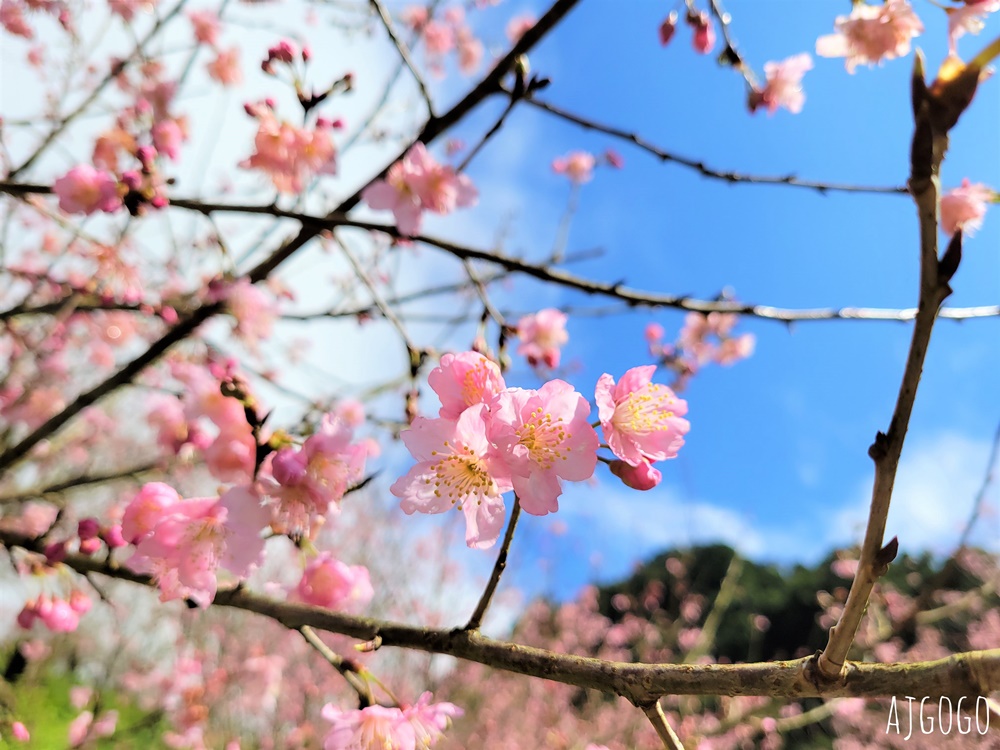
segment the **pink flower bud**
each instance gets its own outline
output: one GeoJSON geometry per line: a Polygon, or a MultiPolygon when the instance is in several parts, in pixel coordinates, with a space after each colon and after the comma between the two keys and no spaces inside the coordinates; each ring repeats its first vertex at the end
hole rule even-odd
{"type": "Polygon", "coordinates": [[[81,540],[79,547],[80,554],[87,556],[93,555],[101,549],[101,540],[95,537],[89,539],[81,540]]]}
{"type": "Polygon", "coordinates": [[[27,729],[23,723],[19,721],[14,721],[11,726],[12,737],[20,742],[26,742],[30,740],[30,735],[27,729]]]}
{"type": "Polygon", "coordinates": [[[44,550],[44,554],[49,565],[54,565],[63,561],[66,556],[66,546],[65,542],[54,542],[47,545],[44,550]]]}
{"type": "Polygon", "coordinates": [[[695,50],[702,54],[709,54],[715,45],[716,37],[713,24],[707,12],[703,11],[699,13],[689,13],[687,21],[694,29],[694,33],[692,42],[695,50]]]}
{"type": "Polygon", "coordinates": [[[614,475],[620,478],[625,485],[635,490],[646,491],[658,486],[662,479],[662,475],[660,471],[654,468],[650,462],[645,461],[637,467],[620,460],[615,460],[610,463],[609,468],[614,475]]]}
{"type": "Polygon", "coordinates": [[[659,37],[661,46],[667,46],[675,34],[677,21],[677,14],[674,10],[662,23],[659,28],[659,37]]]}
{"type": "Polygon", "coordinates": [[[81,541],[91,539],[97,536],[100,530],[100,526],[97,520],[93,518],[87,518],[80,521],[78,525],[78,535],[81,541]]]}
{"type": "Polygon", "coordinates": [[[119,548],[127,544],[122,534],[122,530],[120,524],[116,524],[101,531],[101,537],[107,546],[111,549],[119,548]]]}

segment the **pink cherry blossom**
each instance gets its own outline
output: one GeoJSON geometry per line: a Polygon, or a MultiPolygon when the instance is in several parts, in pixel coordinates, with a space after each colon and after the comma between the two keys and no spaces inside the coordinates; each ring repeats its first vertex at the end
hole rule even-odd
{"type": "Polygon", "coordinates": [[[240,49],[235,46],[227,50],[220,50],[215,59],[208,63],[206,67],[210,77],[225,86],[234,86],[242,83],[243,77],[240,65],[240,49]]]}
{"type": "Polygon", "coordinates": [[[596,158],[588,152],[576,151],[568,154],[564,157],[555,158],[552,163],[552,170],[558,174],[565,174],[573,183],[582,184],[591,181],[596,163],[596,158]]]}
{"type": "Polygon", "coordinates": [[[24,16],[24,8],[20,0],[2,0],[0,3],[0,23],[9,33],[31,40],[34,36],[34,30],[27,22],[24,16]]]}
{"type": "Polygon", "coordinates": [[[456,208],[474,205],[479,195],[466,175],[457,175],[452,168],[440,165],[432,158],[422,143],[417,143],[408,151],[403,160],[391,166],[385,179],[376,181],[367,187],[362,194],[362,199],[374,210],[392,210],[400,233],[413,236],[420,232],[422,210],[428,210],[441,214],[448,213],[456,208]]]}
{"type": "Polygon", "coordinates": [[[425,23],[423,27],[423,36],[427,51],[429,54],[437,56],[443,55],[450,51],[454,45],[454,34],[452,28],[445,24],[434,20],[430,20],[425,23]]]}
{"type": "Polygon", "coordinates": [[[322,717],[334,725],[324,738],[323,750],[428,750],[440,739],[454,717],[461,716],[463,712],[455,705],[445,702],[434,704],[430,703],[432,693],[424,692],[413,706],[397,707],[370,706],[360,710],[343,711],[328,703],[322,710],[322,717]]]}
{"type": "Polygon", "coordinates": [[[689,422],[681,417],[687,412],[687,402],[677,398],[669,387],[650,382],[656,369],[655,364],[629,369],[617,384],[609,373],[602,375],[597,384],[596,397],[600,419],[605,438],[614,454],[633,466],[639,466],[644,460],[657,461],[673,458],[684,443],[684,436],[690,429],[689,422]]]}
{"type": "Polygon", "coordinates": [[[522,15],[516,16],[509,21],[506,27],[506,35],[511,44],[516,44],[526,32],[532,28],[537,23],[537,18],[531,14],[522,15]]]}
{"type": "Polygon", "coordinates": [[[951,236],[960,229],[967,235],[970,236],[981,227],[989,203],[998,199],[996,193],[982,183],[972,184],[966,177],[959,188],[954,188],[943,196],[940,201],[940,223],[942,231],[951,236]]]}
{"type": "Polygon", "coordinates": [[[812,59],[806,52],[778,62],[768,62],[764,66],[767,83],[763,90],[752,90],[750,97],[750,108],[752,112],[763,106],[772,114],[781,106],[796,114],[801,111],[805,98],[802,88],[801,81],[805,73],[813,67],[812,59]]]}
{"type": "Polygon", "coordinates": [[[952,55],[957,55],[957,40],[966,33],[978,34],[984,26],[984,17],[989,14],[1000,10],[1000,0],[965,0],[965,4],[958,7],[950,7],[945,9],[948,16],[948,28],[949,50],[952,55]]]}
{"type": "Polygon", "coordinates": [[[317,124],[316,129],[298,128],[284,121],[279,121],[268,106],[248,105],[247,110],[260,121],[254,141],[255,152],[247,159],[240,163],[241,167],[261,170],[267,173],[278,191],[288,193],[298,193],[303,190],[308,179],[318,174],[334,174],[336,170],[336,150],[327,129],[317,124]]]}
{"type": "Polygon", "coordinates": [[[293,593],[293,598],[308,604],[334,610],[356,611],[366,606],[371,600],[374,594],[367,568],[361,565],[350,566],[336,559],[328,552],[322,552],[308,564],[297,587],[293,593]]]}
{"type": "Polygon", "coordinates": [[[424,692],[413,706],[404,708],[403,713],[414,729],[417,750],[432,747],[443,734],[450,724],[452,718],[461,716],[464,712],[452,703],[446,702],[430,704],[432,693],[424,692]]]}
{"type": "Polygon", "coordinates": [[[20,742],[26,742],[30,740],[30,734],[24,724],[19,721],[14,721],[11,726],[11,734],[14,739],[20,742]]]}
{"type": "Polygon", "coordinates": [[[906,0],[885,0],[884,4],[872,5],[862,2],[854,4],[850,15],[837,17],[835,24],[836,33],[818,38],[815,51],[822,57],[845,57],[847,71],[853,73],[858,64],[873,65],[884,60],[905,56],[910,52],[911,39],[923,32],[923,25],[906,0]]]}
{"type": "Polygon", "coordinates": [[[483,549],[494,545],[503,526],[505,510],[502,494],[513,489],[509,470],[495,453],[487,437],[486,423],[489,413],[485,404],[465,409],[457,420],[417,418],[410,429],[402,433],[403,442],[418,462],[408,473],[393,484],[389,491],[401,499],[401,508],[406,513],[440,513],[454,509],[463,512],[467,524],[466,541],[468,546],[483,549]]]}
{"type": "Polygon", "coordinates": [[[80,747],[88,737],[90,728],[93,722],[94,716],[91,711],[83,711],[78,716],[73,719],[68,728],[68,732],[67,739],[71,748],[80,747]]]}
{"type": "Polygon", "coordinates": [[[609,465],[610,471],[622,481],[628,487],[642,491],[647,491],[659,485],[662,480],[662,473],[647,460],[643,460],[637,467],[621,460],[613,460],[609,465]]]}
{"type": "Polygon", "coordinates": [[[213,12],[205,10],[206,11],[188,11],[187,16],[193,26],[195,38],[199,43],[208,45],[213,47],[216,45],[220,28],[218,16],[213,12]]]}
{"type": "Polygon", "coordinates": [[[446,353],[441,358],[439,366],[430,372],[427,383],[438,396],[442,403],[439,416],[446,419],[457,419],[466,408],[479,404],[489,404],[506,386],[500,369],[495,363],[479,353],[470,351],[457,354],[446,353]]]}
{"type": "Polygon", "coordinates": [[[689,12],[687,22],[693,29],[692,45],[697,52],[701,54],[708,54],[714,47],[716,40],[716,34],[713,22],[706,11],[696,12],[689,12]]]}
{"type": "Polygon", "coordinates": [[[249,425],[244,419],[243,424],[223,430],[204,451],[205,466],[213,476],[222,481],[231,483],[246,482],[251,480],[255,464],[257,445],[249,425]]]}
{"type": "Polygon", "coordinates": [[[306,439],[301,449],[283,448],[267,458],[261,484],[264,490],[272,499],[272,508],[277,523],[288,529],[307,531],[330,511],[331,504],[340,502],[348,488],[362,478],[368,451],[363,444],[353,442],[353,431],[333,414],[326,414],[318,431],[306,439]]]}
{"type": "Polygon", "coordinates": [[[590,403],[570,385],[562,380],[551,380],[537,390],[510,389],[499,394],[491,408],[491,418],[487,433],[510,471],[513,487],[519,498],[524,511],[536,515],[544,515],[558,510],[558,498],[562,491],[560,480],[583,481],[590,478],[595,470],[599,440],[596,433],[589,423],[590,403]]]}
{"type": "Polygon", "coordinates": [[[258,559],[264,547],[259,531],[268,524],[270,513],[261,506],[258,494],[246,487],[235,487],[217,498],[190,498],[170,505],[149,534],[137,544],[135,554],[127,563],[133,570],[152,574],[161,588],[161,601],[183,598],[190,598],[205,608],[213,599],[217,588],[216,569],[222,566],[241,579],[258,559]]]}
{"type": "Polygon", "coordinates": [[[270,336],[278,310],[275,298],[258,285],[252,283],[244,277],[227,287],[224,296],[229,310],[236,319],[236,333],[244,340],[252,343],[270,336]]]}
{"type": "Polygon", "coordinates": [[[127,506],[122,517],[122,536],[130,543],[137,543],[150,534],[164,513],[173,505],[181,501],[180,496],[175,489],[164,483],[158,482],[153,482],[145,484],[127,506]]]}
{"type": "Polygon", "coordinates": [[[53,192],[59,199],[59,208],[66,213],[83,213],[89,215],[97,211],[112,212],[122,206],[115,177],[104,171],[100,171],[88,164],[81,164],[74,167],[53,183],[53,192]]]}
{"type": "Polygon", "coordinates": [[[714,360],[718,365],[729,366],[743,359],[747,359],[752,355],[755,348],[755,335],[747,333],[736,337],[727,337],[721,340],[714,353],[714,360]]]}
{"type": "Polygon", "coordinates": [[[525,356],[531,366],[537,366],[541,363],[550,368],[558,367],[560,359],[560,347],[566,344],[569,338],[565,328],[567,316],[560,311],[552,308],[546,308],[534,314],[522,317],[518,323],[517,334],[521,342],[517,350],[518,354],[525,356]]]}
{"type": "Polygon", "coordinates": [[[464,75],[471,75],[479,68],[484,54],[484,45],[472,32],[468,27],[463,26],[456,31],[456,49],[459,71],[464,75]]]}
{"type": "Polygon", "coordinates": [[[321,711],[322,717],[333,724],[330,730],[325,736],[323,742],[323,750],[408,750],[416,750],[416,741],[414,728],[404,715],[401,709],[385,707],[379,705],[369,706],[359,710],[342,711],[331,704],[326,704],[321,711]]]}

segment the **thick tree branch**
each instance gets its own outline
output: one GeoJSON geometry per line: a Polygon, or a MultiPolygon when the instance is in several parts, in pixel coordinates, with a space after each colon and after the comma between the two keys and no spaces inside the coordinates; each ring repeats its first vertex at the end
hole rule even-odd
{"type": "MultiPolygon", "coordinates": [[[[649,705],[664,695],[760,695],[787,698],[851,696],[874,697],[895,695],[948,696],[979,696],[1000,689],[1000,649],[962,653],[934,661],[900,664],[848,663],[840,680],[833,682],[819,681],[812,670],[813,657],[767,663],[700,665],[627,663],[570,655],[488,638],[472,630],[439,630],[344,614],[313,606],[276,600],[239,587],[218,592],[213,605],[231,607],[264,615],[293,630],[308,626],[366,641],[376,641],[383,647],[396,647],[452,656],[507,671],[623,696],[638,706],[649,705]]],[[[79,573],[93,572],[152,587],[151,578],[83,555],[69,554],[64,563],[79,573]]],[[[14,532],[0,531],[0,544],[41,552],[42,542],[14,532]]]]}

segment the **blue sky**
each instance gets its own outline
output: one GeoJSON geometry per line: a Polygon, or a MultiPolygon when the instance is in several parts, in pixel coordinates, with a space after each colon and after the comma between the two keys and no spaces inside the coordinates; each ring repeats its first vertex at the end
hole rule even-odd
{"type": "MultiPolygon", "coordinates": [[[[627,573],[632,563],[672,543],[723,539],[760,558],[784,562],[816,560],[836,545],[859,541],[873,468],[865,453],[876,431],[888,426],[909,341],[909,323],[838,321],[794,325],[744,319],[740,327],[757,335],[756,356],[731,368],[708,368],[687,389],[692,430],[680,457],[664,467],[664,484],[650,493],[629,492],[603,471],[599,488],[568,488],[562,506],[565,535],[545,533],[546,520],[528,518],[514,545],[522,563],[517,581],[564,597],[595,574],[604,580],[627,573]],[[534,555],[546,560],[540,577],[534,555]]],[[[570,251],[601,247],[603,257],[573,265],[573,271],[588,278],[625,281],[631,287],[711,298],[730,285],[742,301],[787,307],[841,306],[904,307],[915,306],[918,276],[915,210],[908,196],[824,195],[802,189],[722,184],[531,108],[519,110],[470,174],[486,186],[502,182],[519,186],[506,195],[515,218],[510,250],[541,259],[551,247],[569,190],[564,178],[550,172],[548,161],[571,150],[619,149],[627,164],[621,172],[603,169],[584,188],[571,232],[570,251]]],[[[656,26],[669,9],[664,3],[583,3],[531,57],[533,69],[554,79],[542,98],[587,117],[636,132],[661,147],[721,169],[870,185],[902,185],[907,177],[911,119],[908,88],[913,56],[848,75],[842,60],[817,58],[804,81],[807,99],[802,114],[748,115],[741,76],[693,53],[684,27],[665,50],[656,41],[656,26]]],[[[938,323],[911,425],[887,537],[899,532],[903,549],[946,552],[954,545],[985,471],[988,447],[1000,419],[1000,320],[938,323]]],[[[730,1],[736,45],[759,74],[765,61],[813,50],[817,36],[832,32],[834,16],[848,11],[848,4],[730,1]]],[[[601,319],[571,318],[567,377],[589,396],[598,377],[649,361],[641,331],[646,322],[660,322],[671,338],[682,324],[683,312],[640,312],[601,319]]],[[[941,179],[946,190],[964,179],[1000,185],[1000,89],[990,80],[955,130],[941,179]]],[[[996,304],[1000,297],[1000,220],[988,215],[983,229],[967,242],[950,306],[996,304]]],[[[929,3],[915,5],[927,28],[917,41],[933,71],[946,52],[944,14],[929,3]]],[[[600,305],[606,302],[521,281],[509,307],[522,310],[540,298],[547,304],[600,305]]],[[[969,58],[1000,31],[994,20],[979,37],[963,37],[958,50],[969,58]]],[[[996,516],[979,521],[977,541],[997,548],[1000,523],[996,516]]],[[[507,383],[529,387],[537,381],[525,367],[514,366],[507,383]]],[[[484,187],[482,215],[502,213],[484,187]]]]}

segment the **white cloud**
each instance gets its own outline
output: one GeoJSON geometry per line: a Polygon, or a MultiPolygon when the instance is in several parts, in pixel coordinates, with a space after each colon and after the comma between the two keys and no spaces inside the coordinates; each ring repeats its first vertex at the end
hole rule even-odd
{"type": "MultiPolygon", "coordinates": [[[[936,437],[906,445],[899,467],[885,534],[887,540],[897,535],[902,549],[914,552],[928,550],[939,553],[949,553],[955,546],[971,514],[974,500],[983,482],[990,446],[989,439],[975,439],[956,432],[946,432],[936,437]]],[[[827,535],[829,545],[856,544],[860,538],[858,530],[864,528],[869,506],[872,480],[870,476],[860,482],[850,501],[834,516],[827,535]]],[[[1000,519],[986,512],[979,519],[970,541],[993,550],[1000,549],[1000,519]]]]}

